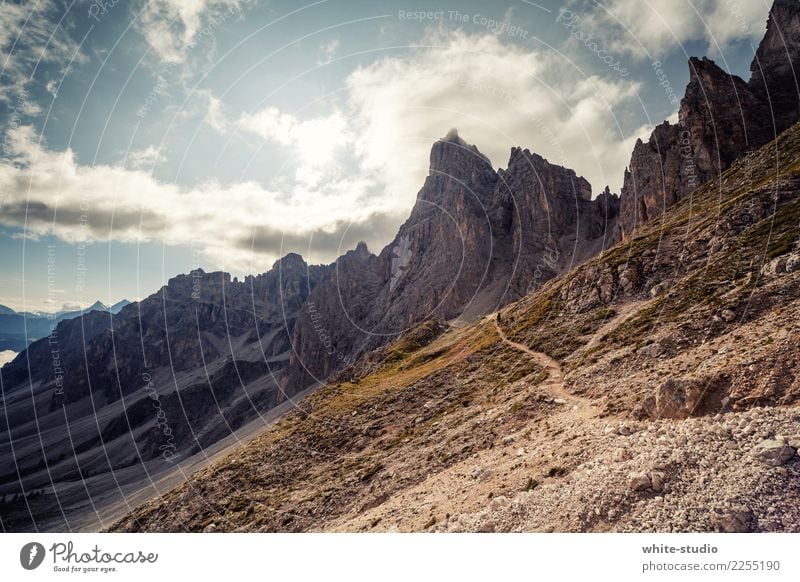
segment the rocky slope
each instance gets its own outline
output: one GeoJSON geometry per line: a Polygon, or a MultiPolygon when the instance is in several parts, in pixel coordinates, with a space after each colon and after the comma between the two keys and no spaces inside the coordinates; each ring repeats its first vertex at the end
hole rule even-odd
{"type": "Polygon", "coordinates": [[[622,236],[629,236],[636,227],[657,216],[709,180],[716,177],[737,159],[769,142],[800,119],[800,92],[792,64],[800,61],[800,4],[795,0],[777,0],[771,9],[766,34],[759,46],[751,66],[751,79],[747,83],[737,76],[726,73],[711,60],[693,58],[689,60],[690,80],[680,106],[678,124],[663,123],[656,128],[647,143],[639,140],[635,146],[621,192],[620,231],[622,236]]]}
{"type": "Polygon", "coordinates": [[[497,313],[467,327],[447,327],[434,320],[358,362],[256,440],[194,476],[190,482],[137,509],[111,528],[118,531],[799,531],[800,364],[797,354],[800,326],[800,124],[702,187],[692,203],[685,199],[616,246],[497,313]]]}

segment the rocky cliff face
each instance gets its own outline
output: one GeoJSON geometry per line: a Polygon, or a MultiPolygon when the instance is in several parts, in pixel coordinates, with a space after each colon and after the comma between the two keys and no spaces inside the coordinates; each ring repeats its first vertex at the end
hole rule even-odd
{"type": "MultiPolygon", "coordinates": [[[[327,275],[328,267],[308,266],[299,255],[289,255],[278,261],[268,273],[238,281],[226,273],[197,271],[171,279],[159,292],[122,310],[118,315],[98,311],[60,323],[51,336],[36,342],[2,370],[4,412],[0,424],[0,494],[24,481],[26,490],[33,490],[53,482],[68,483],[137,465],[145,473],[156,464],[180,459],[211,445],[277,404],[281,398],[276,380],[288,364],[291,337],[297,313],[317,284],[327,275]]],[[[98,487],[109,481],[100,477],[98,487]]]]}
{"type": "Polygon", "coordinates": [[[572,170],[551,164],[539,155],[520,148],[512,148],[507,170],[501,171],[494,197],[494,214],[498,233],[508,238],[507,260],[511,263],[510,284],[515,296],[521,296],[542,285],[546,280],[597,253],[609,242],[618,212],[618,197],[606,191],[593,201],[591,184],[572,170]]]}
{"type": "Polygon", "coordinates": [[[800,60],[800,7],[797,0],[775,0],[768,20],[766,34],[759,46],[751,66],[750,88],[771,105],[767,122],[767,128],[773,119],[775,130],[779,133],[787,128],[797,120],[798,99],[798,79],[795,69],[800,60]]]}
{"type": "Polygon", "coordinates": [[[759,46],[751,67],[752,75],[749,82],[726,73],[711,60],[693,58],[689,60],[690,80],[679,110],[679,122],[676,126],[665,122],[656,128],[647,143],[637,142],[625,177],[621,195],[620,230],[622,236],[629,236],[636,227],[659,215],[707,181],[716,177],[737,159],[769,142],[800,118],[800,94],[791,63],[800,61],[800,3],[795,0],[777,0],[771,10],[766,34],[759,46]]]}
{"type": "Polygon", "coordinates": [[[513,148],[507,169],[496,171],[484,155],[453,131],[433,145],[430,156],[430,170],[408,220],[401,227],[395,239],[375,257],[363,245],[338,260],[329,278],[313,291],[295,329],[290,367],[283,385],[295,388],[323,379],[333,371],[370,350],[385,344],[427,318],[472,320],[524,295],[556,274],[594,254],[608,242],[616,219],[618,198],[607,192],[592,202],[590,184],[571,170],[551,164],[541,157],[521,148],[513,148]]]}

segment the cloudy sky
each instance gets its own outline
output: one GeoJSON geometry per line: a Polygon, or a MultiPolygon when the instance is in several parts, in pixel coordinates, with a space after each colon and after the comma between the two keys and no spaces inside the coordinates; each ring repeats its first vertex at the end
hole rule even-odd
{"type": "Polygon", "coordinates": [[[31,310],[148,296],[172,276],[199,267],[241,274],[265,272],[278,257],[295,250],[314,263],[329,262],[362,239],[377,253],[406,217],[426,174],[431,144],[454,126],[499,167],[505,167],[511,146],[524,146],[587,177],[597,194],[607,185],[618,192],[634,141],[674,114],[688,78],[687,56],[708,55],[726,69],[747,78],[755,46],[763,34],[770,2],[763,0],[454,1],[323,0],[309,3],[273,0],[5,0],[0,7],[0,304],[31,310]],[[653,62],[662,62],[667,78],[656,77],[653,62]]]}

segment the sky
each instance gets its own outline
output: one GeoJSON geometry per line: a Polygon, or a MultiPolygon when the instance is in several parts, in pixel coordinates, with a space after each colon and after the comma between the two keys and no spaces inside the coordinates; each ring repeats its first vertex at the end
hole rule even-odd
{"type": "Polygon", "coordinates": [[[149,0],[0,0],[0,303],[21,311],[57,309],[147,297],[176,275],[200,267],[239,275],[263,272],[288,252],[300,252],[309,263],[329,263],[362,240],[377,254],[408,215],[427,173],[430,146],[454,127],[500,168],[506,165],[512,146],[523,146],[588,178],[596,195],[607,185],[617,193],[634,144],[666,118],[674,119],[688,78],[687,57],[707,55],[727,70],[749,79],[749,64],[765,28],[770,2],[763,0],[609,0],[407,1],[149,0]]]}

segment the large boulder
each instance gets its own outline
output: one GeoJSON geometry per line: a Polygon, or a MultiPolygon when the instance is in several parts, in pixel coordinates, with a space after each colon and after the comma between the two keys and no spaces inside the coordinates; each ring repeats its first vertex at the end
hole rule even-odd
{"type": "Polygon", "coordinates": [[[670,378],[663,383],[634,410],[634,416],[642,418],[648,417],[654,419],[664,418],[669,419],[684,419],[693,415],[702,401],[705,390],[704,383],[696,379],[670,378]]]}
{"type": "Polygon", "coordinates": [[[764,440],[755,447],[754,453],[757,458],[763,462],[773,467],[783,465],[794,457],[796,452],[794,448],[780,440],[764,440]]]}

